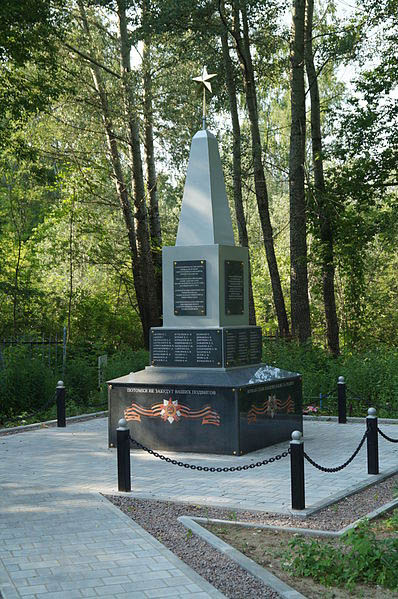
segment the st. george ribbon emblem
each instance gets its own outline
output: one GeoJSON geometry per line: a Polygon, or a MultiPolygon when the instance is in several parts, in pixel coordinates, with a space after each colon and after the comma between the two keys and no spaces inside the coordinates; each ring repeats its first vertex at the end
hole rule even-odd
{"type": "Polygon", "coordinates": [[[250,424],[256,422],[258,416],[267,416],[273,418],[276,413],[294,413],[295,406],[293,401],[290,395],[288,396],[287,400],[283,401],[279,399],[274,395],[270,395],[267,400],[266,400],[259,406],[252,404],[247,416],[248,422],[250,424]]]}
{"type": "Polygon", "coordinates": [[[202,419],[202,425],[208,424],[216,426],[220,426],[220,417],[218,413],[212,409],[209,404],[198,410],[193,410],[187,406],[178,403],[178,400],[173,400],[171,396],[168,400],[164,399],[162,403],[152,405],[149,409],[133,402],[130,407],[125,409],[124,414],[126,420],[135,421],[140,422],[142,417],[157,418],[161,418],[164,422],[168,422],[171,424],[179,422],[182,418],[191,419],[202,419]]]}

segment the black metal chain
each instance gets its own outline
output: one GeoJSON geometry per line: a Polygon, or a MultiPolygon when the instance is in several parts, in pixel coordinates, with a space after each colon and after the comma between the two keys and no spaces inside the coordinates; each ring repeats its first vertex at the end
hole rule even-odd
{"type": "Polygon", "coordinates": [[[357,448],[349,459],[344,463],[338,467],[330,468],[325,467],[321,466],[314,461],[304,452],[304,456],[308,462],[316,468],[324,472],[334,473],[342,470],[351,463],[356,456],[359,452],[367,436],[368,432],[366,430],[357,448]]]}
{"type": "Polygon", "coordinates": [[[320,395],[314,396],[304,396],[303,399],[307,401],[315,400],[332,399],[337,399],[337,397],[333,395],[334,391],[330,391],[329,393],[320,393],[320,395]]]}
{"type": "Polygon", "coordinates": [[[290,453],[290,448],[281,454],[255,463],[232,467],[214,467],[200,466],[198,465],[185,463],[168,457],[161,454],[146,447],[134,439],[129,434],[129,440],[141,449],[154,456],[168,463],[189,469],[207,472],[230,472],[241,471],[251,469],[269,464],[288,456],[290,453]]]}
{"type": "Polygon", "coordinates": [[[398,439],[394,439],[388,436],[384,433],[381,431],[379,427],[377,427],[377,429],[381,436],[387,440],[393,443],[398,443],[398,439]]]}
{"type": "Polygon", "coordinates": [[[355,400],[362,401],[368,404],[369,404],[370,400],[369,398],[367,399],[359,396],[346,386],[346,392],[348,397],[349,395],[350,399],[355,400]]]}
{"type": "MultiPolygon", "coordinates": [[[[321,393],[322,397],[319,397],[319,399],[329,398],[331,396],[335,393],[335,390],[333,390],[329,391],[329,392],[325,394],[321,393]]],[[[336,397],[333,398],[336,399],[336,397]]]]}

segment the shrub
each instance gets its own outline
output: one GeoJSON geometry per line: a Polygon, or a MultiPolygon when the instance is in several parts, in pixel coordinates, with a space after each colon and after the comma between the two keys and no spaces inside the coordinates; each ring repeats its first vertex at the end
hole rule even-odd
{"type": "MultiPolygon", "coordinates": [[[[281,340],[266,340],[264,344],[263,358],[264,362],[283,369],[301,373],[303,377],[303,389],[304,403],[313,405],[321,394],[332,392],[332,396],[337,397],[337,380],[340,375],[344,376],[347,387],[347,408],[352,407],[352,415],[365,417],[368,407],[372,406],[376,408],[380,417],[398,417],[398,349],[385,346],[380,346],[358,352],[343,351],[338,358],[334,358],[326,351],[310,344],[301,346],[295,342],[289,342],[281,340]]],[[[337,413],[337,400],[332,398],[323,402],[329,407],[331,413],[337,413]]]]}
{"type": "Polygon", "coordinates": [[[310,577],[326,586],[345,586],[352,590],[357,583],[373,584],[392,589],[398,588],[398,578],[396,574],[398,567],[398,538],[377,540],[375,535],[366,519],[358,527],[347,532],[337,546],[315,540],[306,540],[302,537],[298,536],[289,542],[290,551],[285,553],[283,557],[287,560],[284,567],[295,576],[304,577],[310,577]]]}
{"type": "Polygon", "coordinates": [[[5,365],[0,371],[0,421],[4,421],[22,414],[26,414],[43,409],[48,401],[54,394],[57,380],[57,376],[50,370],[44,361],[37,357],[30,357],[28,348],[17,346],[8,349],[4,352],[5,356],[5,365]]]}

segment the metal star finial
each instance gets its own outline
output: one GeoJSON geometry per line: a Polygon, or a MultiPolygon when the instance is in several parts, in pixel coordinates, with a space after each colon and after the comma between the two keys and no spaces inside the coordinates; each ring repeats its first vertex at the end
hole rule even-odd
{"type": "Polygon", "coordinates": [[[215,74],[208,74],[206,66],[203,67],[202,75],[198,77],[194,77],[193,80],[197,82],[203,86],[203,129],[206,129],[206,89],[211,92],[212,92],[211,84],[209,80],[217,75],[215,74]]]}

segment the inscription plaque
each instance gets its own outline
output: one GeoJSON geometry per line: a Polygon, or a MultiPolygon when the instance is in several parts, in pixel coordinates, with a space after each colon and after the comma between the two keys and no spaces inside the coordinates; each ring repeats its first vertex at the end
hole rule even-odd
{"type": "Polygon", "coordinates": [[[185,315],[189,316],[202,315],[206,315],[206,260],[197,260],[195,261],[174,261],[174,311],[175,315],[185,315]]]}
{"type": "Polygon", "coordinates": [[[153,366],[188,367],[209,367],[214,368],[221,367],[222,363],[222,334],[221,329],[213,329],[209,330],[203,329],[164,329],[162,330],[152,330],[151,335],[151,363],[153,366]]]}
{"type": "Polygon", "coordinates": [[[228,261],[230,260],[224,262],[225,266],[225,312],[229,315],[240,315],[244,313],[244,269],[243,262],[239,261],[228,261]]]}
{"type": "Polygon", "coordinates": [[[261,362],[262,350],[262,336],[260,327],[249,327],[251,328],[233,329],[226,329],[224,332],[224,362],[226,367],[239,366],[251,364],[256,364],[261,362]]]}

